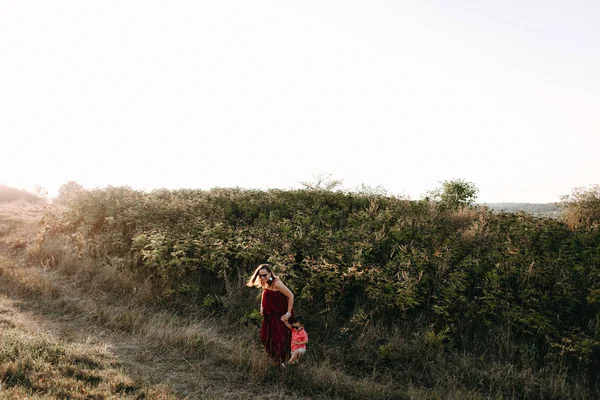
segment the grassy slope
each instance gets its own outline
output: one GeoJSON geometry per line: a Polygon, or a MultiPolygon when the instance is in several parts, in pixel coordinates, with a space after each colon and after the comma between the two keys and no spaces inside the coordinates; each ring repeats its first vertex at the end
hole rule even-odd
{"type": "Polygon", "coordinates": [[[46,399],[61,398],[84,399],[107,399],[112,398],[135,399],[146,398],[171,399],[175,397],[166,385],[152,384],[132,375],[126,371],[109,337],[93,334],[94,326],[75,326],[70,319],[60,319],[61,314],[65,315],[65,300],[73,295],[61,281],[53,282],[42,268],[35,268],[25,264],[24,251],[28,243],[35,236],[43,206],[21,202],[11,203],[0,203],[0,379],[1,384],[0,399],[46,399]]]}
{"type": "MultiPolygon", "coordinates": [[[[297,367],[281,371],[269,365],[257,339],[258,329],[255,325],[236,332],[225,331],[219,321],[196,320],[148,308],[140,299],[144,287],[118,270],[118,264],[95,265],[84,259],[63,260],[53,268],[29,262],[26,256],[37,231],[42,208],[21,203],[0,205],[0,318],[2,350],[0,361],[1,398],[106,398],[195,399],[302,398],[323,399],[327,398],[462,399],[491,398],[443,381],[430,387],[400,386],[396,384],[367,377],[360,379],[346,375],[340,367],[323,360],[317,361],[308,354],[297,367]]],[[[502,393],[502,382],[512,377],[503,375],[487,380],[499,386],[487,393],[502,393]]],[[[468,361],[463,370],[475,373],[468,361]]],[[[446,368],[441,363],[436,368],[446,368]]]]}
{"type": "Polygon", "coordinates": [[[23,311],[13,299],[3,296],[0,299],[0,323],[2,327],[2,334],[0,338],[0,376],[2,381],[1,398],[20,399],[27,398],[38,399],[67,398],[80,399],[121,398],[125,399],[156,398],[166,399],[175,398],[170,394],[170,388],[158,385],[147,385],[138,380],[133,379],[123,368],[107,346],[96,342],[87,342],[66,340],[47,331],[36,315],[23,311]]]}
{"type": "Polygon", "coordinates": [[[218,321],[200,321],[147,309],[144,305],[132,303],[126,294],[134,285],[106,268],[74,262],[69,268],[53,269],[28,263],[25,252],[35,237],[43,207],[19,203],[12,204],[0,203],[0,316],[2,352],[0,359],[1,398],[47,398],[100,399],[111,398],[160,399],[183,398],[193,399],[304,398],[398,398],[398,394],[385,386],[366,380],[353,379],[326,365],[301,366],[281,372],[269,364],[256,339],[258,327],[249,327],[245,332],[222,333],[218,321]]]}

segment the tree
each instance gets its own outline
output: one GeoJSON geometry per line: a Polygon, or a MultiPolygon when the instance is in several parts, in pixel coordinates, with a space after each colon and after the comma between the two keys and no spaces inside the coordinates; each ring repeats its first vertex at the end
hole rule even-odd
{"type": "Polygon", "coordinates": [[[589,227],[595,227],[600,226],[600,185],[596,184],[588,188],[582,187],[574,188],[570,195],[562,196],[560,205],[563,209],[563,218],[567,224],[573,228],[584,226],[589,227]]]}
{"type": "Polygon", "coordinates": [[[77,195],[85,190],[83,186],[74,181],[70,181],[65,183],[59,188],[59,192],[55,202],[59,204],[65,204],[76,197],[77,195]]]}
{"type": "Polygon", "coordinates": [[[340,188],[342,184],[342,180],[332,179],[332,174],[326,174],[320,173],[313,176],[313,181],[302,181],[300,182],[306,190],[313,190],[320,191],[318,190],[328,191],[332,191],[340,188]]]}
{"type": "Polygon", "coordinates": [[[36,184],[34,188],[34,192],[33,194],[39,198],[41,202],[47,203],[49,200],[48,190],[41,186],[36,184]]]}
{"type": "Polygon", "coordinates": [[[467,206],[473,204],[477,198],[479,190],[474,183],[468,182],[462,179],[456,179],[440,182],[441,186],[431,191],[427,192],[427,196],[432,200],[440,203],[440,205],[450,208],[458,208],[467,206]]]}
{"type": "Polygon", "coordinates": [[[354,188],[354,189],[350,191],[361,195],[370,196],[388,196],[388,191],[383,185],[373,186],[363,183],[361,183],[354,188]]]}

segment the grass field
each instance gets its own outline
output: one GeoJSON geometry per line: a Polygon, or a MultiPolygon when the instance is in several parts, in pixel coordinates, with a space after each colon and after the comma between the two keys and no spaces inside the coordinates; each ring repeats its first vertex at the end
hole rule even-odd
{"type": "Polygon", "coordinates": [[[138,291],[130,277],[116,275],[109,265],[91,265],[82,260],[63,260],[60,265],[53,267],[32,262],[29,254],[34,251],[35,239],[44,207],[23,202],[0,204],[0,317],[2,348],[0,362],[0,399],[207,399],[354,398],[395,397],[393,389],[369,380],[357,380],[343,374],[330,365],[309,363],[282,372],[270,364],[257,341],[258,327],[250,326],[244,331],[227,332],[217,320],[200,320],[149,308],[140,303],[138,294],[129,296],[128,292],[138,291]]]}
{"type": "Polygon", "coordinates": [[[283,370],[271,366],[258,340],[258,325],[225,323],[216,317],[202,319],[193,315],[177,314],[149,305],[146,285],[123,270],[118,259],[91,261],[63,251],[59,242],[38,248],[36,239],[46,206],[20,202],[0,203],[0,399],[343,399],[499,399],[520,397],[507,391],[507,387],[525,387],[528,398],[569,399],[588,399],[585,388],[566,389],[563,375],[544,375],[530,369],[519,369],[508,363],[482,366],[480,359],[471,354],[458,354],[445,358],[433,351],[427,360],[407,361],[407,369],[421,365],[419,374],[431,376],[429,384],[405,382],[400,384],[383,375],[350,375],[327,356],[327,350],[313,341],[306,356],[297,366],[283,370]],[[481,382],[465,388],[464,381],[481,382]]]}

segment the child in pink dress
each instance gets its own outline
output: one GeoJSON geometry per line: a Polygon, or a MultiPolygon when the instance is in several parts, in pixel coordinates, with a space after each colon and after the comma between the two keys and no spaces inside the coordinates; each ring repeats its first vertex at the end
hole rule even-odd
{"type": "Polygon", "coordinates": [[[286,320],[288,321],[282,319],[286,326],[292,331],[291,344],[291,357],[288,362],[288,364],[292,364],[298,360],[306,351],[306,345],[308,341],[308,335],[304,328],[301,316],[295,316],[286,320]]]}

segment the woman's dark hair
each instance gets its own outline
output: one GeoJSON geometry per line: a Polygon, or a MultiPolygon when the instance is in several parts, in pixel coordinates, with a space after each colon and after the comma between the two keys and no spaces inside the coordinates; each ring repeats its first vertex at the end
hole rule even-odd
{"type": "Polygon", "coordinates": [[[251,277],[248,281],[246,285],[250,287],[264,287],[259,279],[257,283],[257,278],[258,278],[260,270],[265,270],[269,273],[271,274],[271,280],[270,278],[266,286],[270,286],[274,281],[277,277],[273,273],[271,265],[266,263],[263,263],[258,266],[255,270],[251,277]]]}

